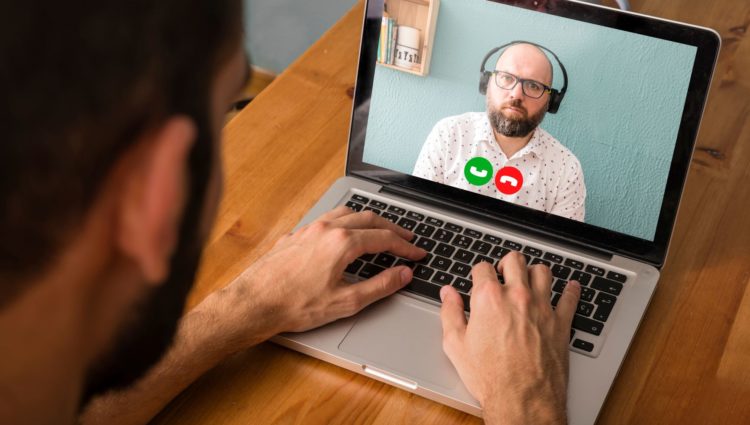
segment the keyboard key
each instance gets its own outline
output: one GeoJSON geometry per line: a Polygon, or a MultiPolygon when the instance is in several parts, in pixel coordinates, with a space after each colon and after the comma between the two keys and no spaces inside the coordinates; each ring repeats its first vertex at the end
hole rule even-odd
{"type": "Polygon", "coordinates": [[[472,259],[473,259],[475,254],[472,253],[468,251],[461,249],[459,249],[455,256],[453,258],[458,261],[460,261],[466,264],[471,264],[472,259]]]}
{"type": "Polygon", "coordinates": [[[531,256],[527,254],[523,254],[524,257],[527,264],[531,262],[532,258],[531,256]]]}
{"type": "Polygon", "coordinates": [[[448,230],[453,232],[460,233],[463,229],[463,227],[455,224],[454,223],[446,222],[444,226],[444,228],[448,230]]]}
{"type": "Polygon", "coordinates": [[[427,280],[434,274],[434,270],[430,268],[423,265],[418,265],[414,270],[413,276],[416,278],[427,280]]]}
{"type": "Polygon", "coordinates": [[[578,270],[582,270],[584,266],[582,262],[575,260],[569,259],[565,259],[564,263],[565,265],[573,268],[578,270]]]}
{"type": "Polygon", "coordinates": [[[346,267],[345,272],[351,274],[356,274],[359,269],[363,266],[364,262],[360,260],[356,259],[358,260],[355,260],[346,267]]]}
{"type": "Polygon", "coordinates": [[[459,276],[464,277],[468,276],[471,271],[471,266],[459,262],[455,262],[457,263],[454,263],[450,270],[450,272],[459,276]]]}
{"type": "Polygon", "coordinates": [[[528,246],[524,248],[523,252],[530,255],[537,257],[541,257],[544,253],[539,249],[528,246]]]}
{"type": "Polygon", "coordinates": [[[351,200],[364,204],[367,204],[369,201],[369,199],[363,196],[357,194],[353,194],[351,200]]]}
{"type": "Polygon", "coordinates": [[[400,207],[394,206],[392,205],[388,207],[388,211],[396,214],[400,216],[403,216],[406,212],[406,210],[400,207]]]}
{"type": "Polygon", "coordinates": [[[373,264],[368,263],[368,264],[363,265],[365,266],[360,270],[359,275],[360,276],[367,279],[372,277],[376,275],[385,270],[384,268],[373,264]]]}
{"type": "Polygon", "coordinates": [[[402,258],[399,258],[394,265],[394,267],[397,266],[404,265],[408,267],[413,269],[415,265],[415,262],[413,261],[402,258]]]}
{"type": "Polygon", "coordinates": [[[581,295],[581,300],[588,301],[588,302],[592,301],[596,293],[596,291],[590,288],[586,287],[582,287],[581,290],[582,290],[581,295]]]}
{"type": "Polygon", "coordinates": [[[435,250],[435,254],[446,257],[449,257],[455,252],[456,248],[447,244],[443,243],[440,243],[435,250]]]}
{"type": "Polygon", "coordinates": [[[407,230],[413,230],[416,226],[417,225],[416,221],[406,218],[402,218],[398,221],[398,225],[407,230]]]}
{"type": "Polygon", "coordinates": [[[454,281],[452,286],[458,290],[459,292],[468,293],[470,290],[472,286],[472,282],[470,280],[462,278],[456,278],[456,280],[454,281]]]}
{"type": "Polygon", "coordinates": [[[553,266],[551,270],[554,277],[567,280],[571,273],[571,269],[568,267],[557,264],[553,266]]]}
{"type": "Polygon", "coordinates": [[[422,223],[415,228],[414,232],[419,235],[429,237],[434,233],[435,229],[435,227],[422,223]]]}
{"type": "Polygon", "coordinates": [[[467,236],[462,235],[458,234],[460,235],[456,235],[456,236],[452,242],[453,245],[463,248],[468,248],[472,245],[473,239],[467,236]]]}
{"type": "Polygon", "coordinates": [[[387,208],[387,204],[384,203],[376,200],[372,200],[371,202],[370,200],[370,205],[374,207],[382,210],[387,208]]]}
{"type": "Polygon", "coordinates": [[[509,248],[513,250],[519,251],[522,249],[522,245],[519,243],[513,241],[507,240],[506,240],[503,245],[504,247],[509,248]]]}
{"type": "Polygon", "coordinates": [[[559,293],[562,293],[564,289],[567,284],[567,281],[561,279],[557,279],[552,287],[552,290],[559,293]]]}
{"type": "Polygon", "coordinates": [[[432,279],[432,282],[442,286],[447,285],[448,285],[452,282],[453,278],[453,276],[449,274],[444,272],[438,271],[432,279]]]}
{"type": "Polygon", "coordinates": [[[591,343],[580,339],[576,339],[573,343],[573,347],[589,352],[593,351],[594,347],[595,346],[591,343]]]}
{"type": "Polygon", "coordinates": [[[563,257],[559,255],[548,252],[544,254],[543,258],[552,262],[557,263],[562,263],[563,259],[563,257]]]}
{"type": "Polygon", "coordinates": [[[587,317],[590,316],[593,311],[594,307],[594,305],[584,301],[579,301],[576,313],[587,317]]]}
{"type": "Polygon", "coordinates": [[[603,322],[607,320],[609,316],[613,309],[614,305],[616,301],[616,297],[605,293],[599,293],[594,303],[599,306],[598,307],[594,315],[594,318],[603,322]]]}
{"type": "Polygon", "coordinates": [[[441,287],[423,280],[414,278],[404,289],[409,291],[420,295],[425,296],[435,301],[440,302],[440,297],[439,295],[441,287]]]}
{"type": "Polygon", "coordinates": [[[503,257],[509,253],[510,251],[509,249],[498,246],[497,246],[491,251],[490,256],[497,258],[498,259],[499,259],[503,257]]]}
{"type": "Polygon", "coordinates": [[[452,264],[452,261],[446,258],[440,256],[436,256],[433,260],[430,265],[434,268],[441,270],[446,271],[449,269],[452,264]]]}
{"type": "Polygon", "coordinates": [[[556,307],[561,297],[561,294],[559,293],[553,293],[552,297],[551,304],[553,307],[556,307]]]}
{"type": "Polygon", "coordinates": [[[486,262],[493,265],[495,264],[495,260],[492,258],[480,255],[477,255],[473,261],[472,260],[472,265],[476,265],[480,262],[486,262]]]}
{"type": "Polygon", "coordinates": [[[484,242],[480,240],[476,240],[473,244],[471,248],[471,250],[482,254],[488,254],[492,246],[490,243],[484,242]]]}
{"type": "Polygon", "coordinates": [[[427,251],[432,251],[432,249],[436,246],[437,242],[428,238],[422,237],[417,241],[415,245],[427,251]]]}
{"type": "Polygon", "coordinates": [[[379,215],[381,214],[381,210],[379,210],[375,208],[368,206],[366,207],[364,207],[364,211],[371,211],[376,214],[379,215]]]}
{"type": "Polygon", "coordinates": [[[398,215],[387,212],[383,212],[381,216],[394,223],[397,223],[400,217],[398,215]]]}
{"type": "Polygon", "coordinates": [[[426,256],[420,260],[419,260],[415,263],[426,265],[430,263],[434,255],[428,252],[426,256]]]}
{"type": "Polygon", "coordinates": [[[359,258],[364,261],[367,262],[371,261],[375,258],[376,254],[364,254],[359,257],[359,258]]]}
{"type": "Polygon", "coordinates": [[[532,265],[537,264],[543,264],[547,266],[547,267],[551,267],[551,263],[548,261],[538,258],[533,258],[530,264],[532,265]]]}
{"type": "Polygon", "coordinates": [[[592,281],[591,287],[598,290],[610,293],[614,295],[619,295],[623,287],[621,283],[617,282],[601,277],[595,277],[593,283],[592,281]]]}
{"type": "Polygon", "coordinates": [[[472,229],[468,229],[468,228],[464,230],[464,234],[473,238],[480,238],[482,237],[482,233],[478,231],[472,229]]]}
{"type": "Polygon", "coordinates": [[[433,238],[441,242],[450,242],[452,239],[454,235],[455,234],[451,232],[443,229],[437,229],[437,230],[433,236],[433,238]]]}
{"type": "Polygon", "coordinates": [[[424,215],[412,211],[408,211],[406,215],[406,217],[419,221],[421,221],[424,219],[424,215]]]}
{"type": "Polygon", "coordinates": [[[377,256],[373,262],[374,264],[387,268],[392,266],[396,260],[396,258],[392,255],[386,253],[382,253],[377,256]]]}
{"type": "Polygon", "coordinates": [[[625,283],[628,277],[622,274],[611,271],[607,273],[607,278],[621,283],[625,283]]]}
{"type": "Polygon", "coordinates": [[[355,202],[349,201],[344,204],[351,209],[357,212],[362,211],[363,207],[361,204],[355,202]]]}
{"type": "Polygon", "coordinates": [[[502,241],[502,239],[493,235],[485,234],[483,238],[484,241],[491,243],[495,245],[499,245],[502,241]]]}
{"type": "Polygon", "coordinates": [[[606,271],[602,268],[596,266],[588,265],[586,267],[586,271],[595,275],[600,276],[604,276],[606,271]]]}
{"type": "Polygon", "coordinates": [[[575,314],[574,317],[572,327],[578,330],[589,333],[595,335],[600,335],[603,329],[603,323],[575,314]]]}
{"type": "Polygon", "coordinates": [[[431,217],[427,217],[427,218],[425,221],[426,223],[434,226],[439,227],[443,226],[443,221],[436,218],[431,217]]]}
{"type": "Polygon", "coordinates": [[[591,280],[592,276],[591,274],[583,272],[584,271],[574,271],[571,277],[570,276],[570,280],[575,280],[584,285],[584,286],[589,284],[591,280]]]}

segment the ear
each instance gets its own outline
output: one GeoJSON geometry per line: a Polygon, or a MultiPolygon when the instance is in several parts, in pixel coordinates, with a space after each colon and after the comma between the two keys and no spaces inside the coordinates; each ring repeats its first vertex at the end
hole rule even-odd
{"type": "Polygon", "coordinates": [[[119,217],[117,229],[117,243],[122,253],[134,262],[148,283],[161,283],[168,274],[171,255],[177,243],[179,227],[187,194],[188,177],[188,159],[196,134],[195,125],[186,117],[173,117],[139,143],[125,166],[125,179],[119,205],[119,217]]]}

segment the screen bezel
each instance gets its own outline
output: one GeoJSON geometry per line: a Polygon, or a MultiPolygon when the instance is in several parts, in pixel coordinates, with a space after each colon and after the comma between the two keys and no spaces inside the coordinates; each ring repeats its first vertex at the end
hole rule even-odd
{"type": "Polygon", "coordinates": [[[697,48],[693,72],[691,76],[656,229],[654,242],[584,223],[455,188],[363,162],[363,153],[376,61],[383,6],[383,0],[368,0],[366,6],[352,116],[346,174],[368,180],[381,185],[399,187],[457,207],[542,232],[549,235],[616,254],[638,259],[659,267],[663,265],[684,186],[720,45],[720,38],[713,30],[588,4],[558,0],[486,0],[492,2],[521,8],[693,46],[697,48]]]}

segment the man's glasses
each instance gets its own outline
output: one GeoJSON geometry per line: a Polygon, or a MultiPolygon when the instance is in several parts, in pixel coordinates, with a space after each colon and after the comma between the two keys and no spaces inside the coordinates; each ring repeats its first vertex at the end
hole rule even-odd
{"type": "Polygon", "coordinates": [[[552,88],[534,80],[523,79],[510,73],[502,71],[494,71],[494,79],[497,86],[502,89],[511,90],[520,82],[522,86],[522,90],[523,94],[531,98],[537,99],[544,95],[545,92],[550,92],[552,88]]]}

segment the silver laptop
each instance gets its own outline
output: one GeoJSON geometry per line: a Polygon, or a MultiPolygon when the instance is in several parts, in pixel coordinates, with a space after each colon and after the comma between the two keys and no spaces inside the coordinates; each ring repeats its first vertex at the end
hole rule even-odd
{"type": "Polygon", "coordinates": [[[384,19],[383,0],[370,0],[366,4],[345,177],[339,179],[298,225],[302,226],[339,205],[372,211],[416,233],[414,243],[429,251],[428,258],[415,264],[387,253],[367,254],[350,264],[345,275],[353,282],[373,276],[387,267],[404,263],[414,268],[414,281],[403,290],[354,316],[309,332],[276,336],[274,342],[480,417],[481,407],[465,388],[442,349],[438,291],[444,285],[454,285],[467,303],[471,296],[470,267],[480,261],[496,262],[513,249],[523,253],[530,264],[547,263],[555,276],[550,302],[554,305],[568,279],[580,280],[583,290],[570,341],[569,421],[573,424],[594,423],[654,292],[664,263],[718,51],[720,38],[713,30],[571,1],[474,0],[388,1],[388,17],[384,19]],[[507,158],[493,137],[508,116],[497,117],[500,89],[534,99],[547,93],[550,100],[542,117],[525,114],[532,134],[528,144],[507,158]],[[551,84],[528,77],[529,69],[510,66],[505,51],[522,44],[552,67],[551,84]]]}

